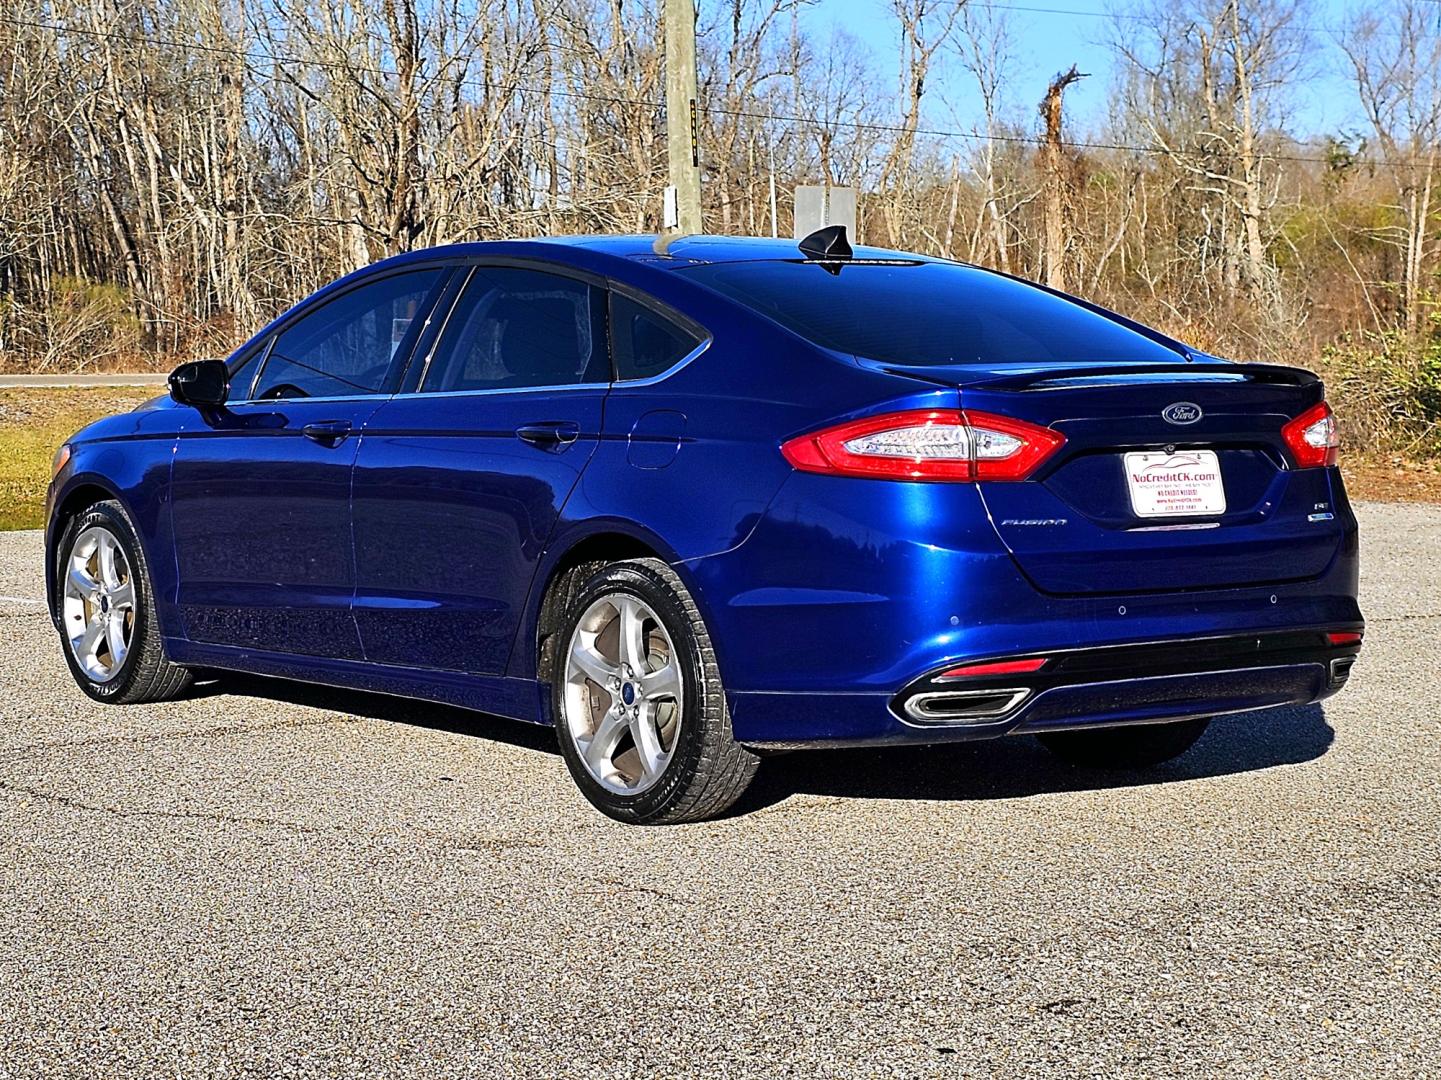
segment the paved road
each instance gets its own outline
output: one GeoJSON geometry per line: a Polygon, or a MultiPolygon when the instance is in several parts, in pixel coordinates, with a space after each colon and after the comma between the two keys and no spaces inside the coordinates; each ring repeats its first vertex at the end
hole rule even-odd
{"type": "MultiPolygon", "coordinates": [[[[1441,507],[1364,507],[1368,647],[1348,691],[1320,708],[1283,710],[1219,723],[1192,753],[1148,778],[1103,782],[1059,766],[1028,738],[942,751],[797,755],[769,761],[746,812],[725,821],[665,830],[612,825],[581,803],[543,731],[424,705],[253,681],[170,706],[102,709],[73,689],[39,606],[0,600],[5,655],[0,728],[0,1077],[496,1076],[1433,1076],[1441,1062],[1441,732],[1436,703],[1441,694],[1441,507]]],[[[37,534],[0,535],[0,594],[36,599],[37,534]]]]}
{"type": "Polygon", "coordinates": [[[0,389],[9,388],[101,387],[128,386],[165,385],[167,373],[152,373],[85,375],[0,375],[0,389]]]}

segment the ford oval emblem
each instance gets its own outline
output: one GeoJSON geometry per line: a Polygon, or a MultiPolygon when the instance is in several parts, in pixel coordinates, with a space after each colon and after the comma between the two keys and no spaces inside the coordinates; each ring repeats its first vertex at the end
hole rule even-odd
{"type": "Polygon", "coordinates": [[[1174,425],[1188,425],[1199,421],[1203,415],[1201,408],[1196,404],[1188,402],[1177,402],[1168,406],[1161,411],[1161,417],[1166,421],[1174,425]]]}

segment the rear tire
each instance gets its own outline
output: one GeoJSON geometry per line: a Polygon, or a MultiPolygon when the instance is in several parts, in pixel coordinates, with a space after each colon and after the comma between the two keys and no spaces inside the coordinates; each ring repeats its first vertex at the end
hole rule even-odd
{"type": "Polygon", "coordinates": [[[714,818],[729,809],[747,789],[756,771],[759,757],[734,741],[725,695],[711,642],[698,608],[675,572],[660,560],[643,558],[601,567],[563,601],[552,679],[552,705],[561,753],[579,789],[597,809],[616,820],[639,824],[672,824],[714,818]]]}
{"type": "Polygon", "coordinates": [[[1172,723],[1137,725],[1038,734],[1039,741],[1060,758],[1076,765],[1097,769],[1136,769],[1148,767],[1176,758],[1190,749],[1206,730],[1210,722],[1209,717],[1172,723]]]}
{"type": "Polygon", "coordinates": [[[142,546],[122,504],[109,500],[96,503],[75,516],[66,528],[57,547],[54,575],[57,623],[65,659],[78,685],[91,698],[109,704],[133,704],[169,700],[182,694],[192,683],[192,673],[168,660],[157,623],[151,579],[142,546]]]}

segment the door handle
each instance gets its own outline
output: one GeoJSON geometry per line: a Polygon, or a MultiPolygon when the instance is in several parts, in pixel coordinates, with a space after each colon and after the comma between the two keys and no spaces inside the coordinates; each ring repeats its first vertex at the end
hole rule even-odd
{"type": "Polygon", "coordinates": [[[518,438],[532,445],[548,450],[559,451],[569,446],[578,439],[580,432],[579,424],[567,421],[554,421],[523,425],[515,430],[518,438]]]}
{"type": "Polygon", "coordinates": [[[352,423],[347,420],[325,420],[305,424],[302,428],[302,433],[308,438],[323,445],[333,447],[338,445],[352,432],[352,423]]]}

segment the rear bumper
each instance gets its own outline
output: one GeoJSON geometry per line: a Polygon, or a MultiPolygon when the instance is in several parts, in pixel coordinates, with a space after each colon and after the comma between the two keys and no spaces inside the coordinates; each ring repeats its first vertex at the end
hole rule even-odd
{"type": "MultiPolygon", "coordinates": [[[[733,723],[738,739],[756,747],[781,748],[956,742],[1054,730],[1169,722],[1321,701],[1344,686],[1361,644],[1332,644],[1326,635],[1337,630],[1360,632],[1359,623],[1348,626],[1074,649],[1045,655],[1045,664],[1033,673],[947,677],[941,669],[920,677],[895,694],[733,694],[733,723]]],[[[1038,658],[996,656],[997,661],[1038,658]]]]}
{"type": "Polygon", "coordinates": [[[1159,721],[1315,701],[1333,692],[1328,649],[1319,635],[1280,656],[1285,636],[1362,628],[1357,601],[1358,547],[1355,523],[1337,486],[1336,514],[1341,530],[1332,562],[1318,578],[1286,582],[1286,559],[1271,559],[1278,580],[1234,587],[1057,596],[1036,590],[998,538],[974,485],[873,482],[796,473],[743,544],[681,566],[705,616],[731,700],[736,738],[755,745],[787,746],[956,741],[1004,734],[1025,724],[1067,725],[1159,721]],[[1031,691],[982,724],[929,724],[896,708],[896,698],[951,667],[998,657],[1124,657],[1120,670],[1077,658],[1040,674],[1065,677],[1053,685],[1008,683],[1031,691]],[[1165,659],[1156,649],[1187,644],[1186,657],[1165,659]],[[1248,654],[1252,638],[1265,639],[1264,656],[1248,654]],[[1196,649],[1201,641],[1230,644],[1196,649]]]}

